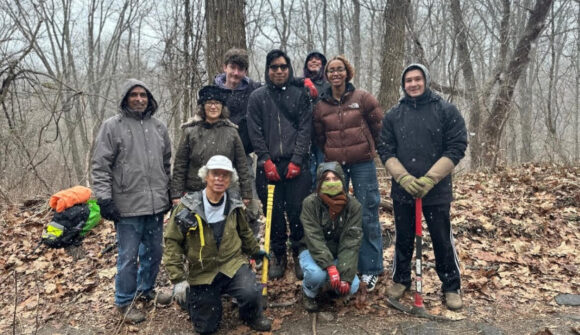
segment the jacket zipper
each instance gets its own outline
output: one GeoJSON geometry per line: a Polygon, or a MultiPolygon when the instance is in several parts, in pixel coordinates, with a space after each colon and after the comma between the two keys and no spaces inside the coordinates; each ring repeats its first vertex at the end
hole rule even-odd
{"type": "MultiPolygon", "coordinates": [[[[280,152],[280,157],[283,157],[284,155],[282,142],[283,136],[282,138],[281,125],[280,112],[279,110],[277,111],[278,125],[279,136],[280,142],[279,140],[280,152]]],[[[280,98],[280,93],[278,93],[278,97],[280,98]]],[[[280,100],[277,102],[280,102],[281,99],[277,99],[280,100]]]]}
{"type": "MultiPolygon", "coordinates": [[[[150,155],[147,155],[147,180],[150,192],[151,201],[152,209],[152,214],[155,214],[155,210],[154,199],[153,191],[151,185],[151,168],[150,155]]],[[[144,152],[147,152],[149,148],[149,143],[146,138],[146,135],[142,118],[140,121],[144,142],[146,147],[146,151],[144,152]]]]}

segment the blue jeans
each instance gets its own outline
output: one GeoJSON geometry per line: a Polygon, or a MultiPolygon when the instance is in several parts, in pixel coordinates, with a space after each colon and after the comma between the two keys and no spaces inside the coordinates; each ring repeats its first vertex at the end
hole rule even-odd
{"type": "Polygon", "coordinates": [[[163,214],[157,214],[142,216],[121,218],[116,224],[118,250],[117,267],[117,274],[115,280],[115,304],[119,306],[129,305],[139,291],[146,294],[153,290],[162,256],[163,220],[163,214]]]}
{"type": "MultiPolygon", "coordinates": [[[[303,250],[299,255],[299,259],[300,265],[304,274],[304,278],[302,284],[303,291],[309,298],[315,298],[318,294],[321,288],[329,281],[329,277],[327,271],[316,264],[309,251],[310,250],[303,250]]],[[[350,287],[349,295],[355,294],[358,290],[360,282],[359,278],[355,275],[350,287]]],[[[335,264],[338,262],[335,259],[335,264]]]]}
{"type": "Polygon", "coordinates": [[[351,179],[355,196],[362,206],[362,219],[363,237],[359,253],[359,258],[358,269],[361,274],[374,275],[379,275],[384,271],[383,264],[382,232],[379,220],[378,210],[380,202],[380,196],[377,179],[375,163],[372,159],[371,161],[346,165],[342,165],[346,178],[345,182],[348,186],[351,179]]]}

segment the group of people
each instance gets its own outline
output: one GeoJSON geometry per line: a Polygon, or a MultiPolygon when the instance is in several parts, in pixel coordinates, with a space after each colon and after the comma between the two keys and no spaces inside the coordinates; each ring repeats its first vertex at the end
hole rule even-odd
{"type": "Polygon", "coordinates": [[[249,60],[246,50],[231,49],[224,55],[223,72],[199,91],[197,112],[183,127],[171,173],[171,145],[166,127],[153,116],[157,109],[157,102],[145,84],[135,79],[128,80],[122,91],[118,114],[104,122],[96,139],[92,162],[93,188],[104,218],[114,221],[117,233],[118,253],[114,304],[126,320],[136,323],[145,320],[145,314],[134,305],[135,298],[167,305],[174,297],[188,313],[196,331],[203,334],[217,331],[222,315],[221,296],[226,293],[236,299],[242,320],[255,330],[268,331],[272,322],[262,314],[261,290],[248,261],[269,258],[269,278],[283,278],[288,264],[288,238],[296,277],[302,280],[303,303],[308,312],[317,310],[319,293],[329,290],[339,295],[355,295],[362,282],[372,292],[383,270],[382,232],[378,214],[380,199],[375,163],[377,153],[393,178],[392,193],[396,233],[396,244],[393,262],[393,284],[386,289],[390,298],[399,299],[410,288],[414,229],[414,198],[423,198],[423,210],[434,245],[436,265],[448,309],[462,308],[459,267],[451,230],[449,211],[452,195],[451,172],[464,155],[467,144],[465,122],[456,108],[429,89],[430,79],[427,69],[419,64],[411,64],[403,72],[401,81],[404,97],[385,115],[376,98],[351,84],[356,71],[343,55],[328,60],[318,51],[306,56],[303,79],[295,77],[289,56],[282,50],[271,50],[266,57],[264,85],[247,78],[249,60]],[[260,249],[257,238],[261,227],[258,197],[266,214],[268,184],[275,184],[270,237],[270,254],[260,249]],[[154,286],[162,257],[174,289],[172,294],[155,293],[154,286]],[[163,216],[172,208],[167,225],[163,228],[163,216]]]}

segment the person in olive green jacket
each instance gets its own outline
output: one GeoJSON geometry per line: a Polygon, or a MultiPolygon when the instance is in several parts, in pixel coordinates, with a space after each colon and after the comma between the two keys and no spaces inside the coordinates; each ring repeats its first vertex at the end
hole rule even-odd
{"type": "Polygon", "coordinates": [[[229,111],[225,105],[227,96],[224,90],[216,86],[204,86],[199,92],[198,104],[199,109],[194,117],[182,126],[183,134],[177,149],[170,186],[171,199],[174,204],[178,204],[181,197],[184,193],[202,190],[205,186],[203,181],[198,175],[198,171],[209,158],[215,155],[224,155],[230,159],[239,174],[241,194],[245,204],[249,204],[252,197],[252,180],[248,166],[246,156],[242,142],[238,133],[238,127],[228,119],[229,111]]]}
{"type": "Polygon", "coordinates": [[[222,312],[221,294],[228,294],[238,300],[240,318],[246,322],[254,329],[260,331],[269,331],[272,323],[262,315],[261,294],[255,274],[249,267],[247,258],[244,253],[255,258],[262,258],[267,255],[259,246],[247,222],[241,199],[234,191],[228,190],[229,184],[237,179],[236,171],[227,157],[218,154],[210,158],[205,166],[199,170],[199,177],[208,184],[204,190],[186,194],[171,215],[164,234],[165,246],[163,260],[171,281],[175,284],[174,297],[182,306],[186,306],[196,331],[203,334],[215,332],[221,320],[222,312]],[[188,272],[184,268],[184,256],[189,266],[188,272]]]}
{"type": "Polygon", "coordinates": [[[339,162],[325,162],[320,164],[317,170],[317,189],[303,201],[302,211],[300,218],[304,228],[304,242],[308,248],[299,254],[300,265],[304,274],[302,285],[304,297],[303,301],[305,309],[309,311],[315,311],[319,308],[315,298],[325,284],[329,283],[330,287],[342,295],[354,294],[358,290],[360,281],[356,274],[362,237],[362,205],[352,196],[345,193],[344,173],[339,162]]]}

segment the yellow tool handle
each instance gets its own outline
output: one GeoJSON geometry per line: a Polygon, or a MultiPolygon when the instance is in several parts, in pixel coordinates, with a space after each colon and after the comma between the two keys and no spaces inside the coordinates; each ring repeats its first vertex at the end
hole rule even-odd
{"type": "MultiPolygon", "coordinates": [[[[265,252],[269,254],[270,250],[270,240],[271,224],[273,204],[275,185],[269,184],[268,189],[267,206],[265,234],[264,247],[265,252]]],[[[268,270],[269,262],[267,257],[264,257],[263,261],[261,282],[262,286],[262,295],[265,296],[267,295],[268,270]]]]}

